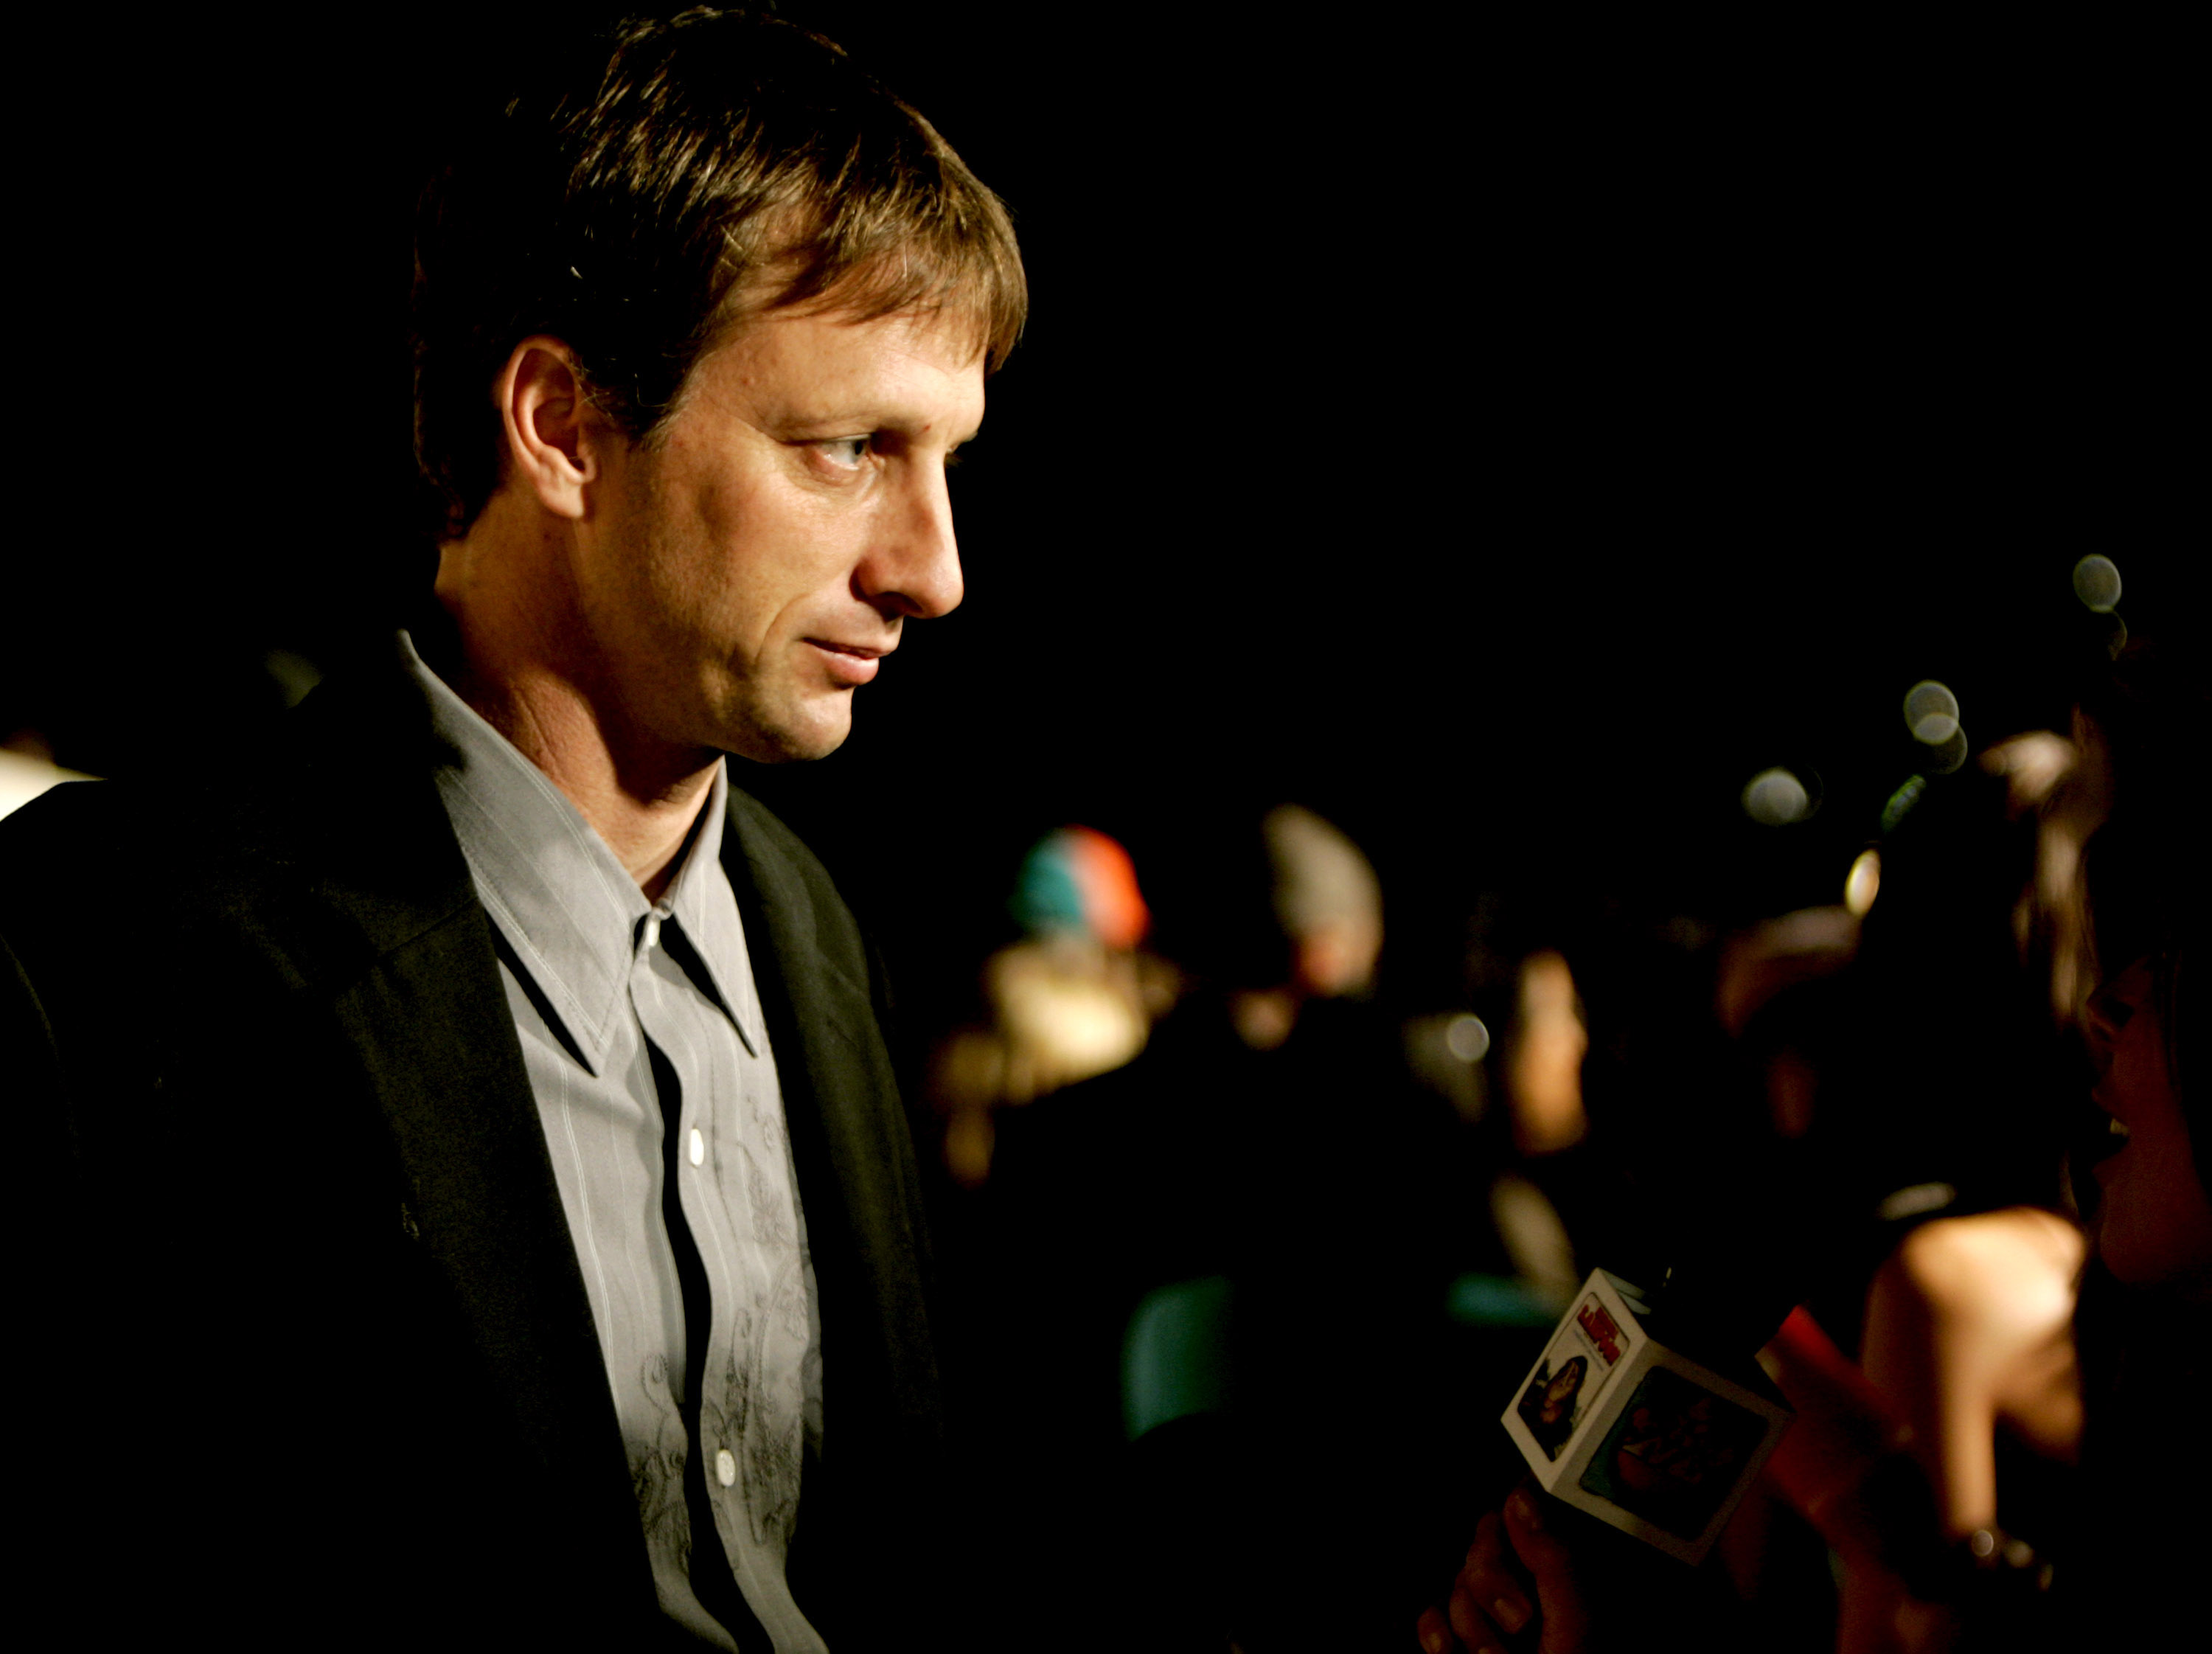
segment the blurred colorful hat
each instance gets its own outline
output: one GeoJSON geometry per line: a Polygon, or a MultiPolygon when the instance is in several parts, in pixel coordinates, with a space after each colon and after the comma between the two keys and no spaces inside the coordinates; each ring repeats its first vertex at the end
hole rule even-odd
{"type": "Polygon", "coordinates": [[[1008,910],[1024,932],[1033,936],[1077,931],[1116,950],[1134,947],[1150,928],[1150,914],[1139,891],[1133,860],[1121,844],[1109,836],[1085,826],[1071,825],[1052,832],[1032,847],[1021,865],[1008,910]]]}

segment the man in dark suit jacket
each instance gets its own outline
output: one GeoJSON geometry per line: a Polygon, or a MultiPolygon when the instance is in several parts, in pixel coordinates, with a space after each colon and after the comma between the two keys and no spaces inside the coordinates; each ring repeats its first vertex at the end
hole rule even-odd
{"type": "MultiPolygon", "coordinates": [[[[719,1555],[696,1475],[689,1568],[715,1646],[871,1648],[928,1637],[930,1493],[939,1434],[915,1166],[878,1018],[882,987],[854,923],[817,861],[762,807],[731,787],[718,862],[686,867],[726,751],[770,762],[830,751],[905,622],[945,612],[961,595],[943,465],[981,418],[983,381],[1020,326],[1022,276],[1004,212],[932,131],[823,43],[775,23],[696,11],[673,24],[631,25],[510,104],[427,197],[417,244],[417,431],[440,548],[437,617],[416,630],[423,661],[325,685],[238,781],[69,786],[0,825],[0,1048],[17,1076],[10,1228],[30,1290],[20,1328],[15,1508],[40,1526],[36,1578],[80,1644],[213,1628],[232,1645],[684,1645],[642,1535],[640,1484],[580,1262],[580,1213],[549,1156],[545,1088],[517,1036],[528,974],[441,798],[434,688],[544,777],[653,909],[647,949],[675,882],[726,877],[744,937],[811,1256],[819,1374],[786,1573],[803,1621],[763,1617],[737,1552],[719,1555]]],[[[682,1302],[695,1349],[733,1284],[716,1276],[682,1302]]]]}

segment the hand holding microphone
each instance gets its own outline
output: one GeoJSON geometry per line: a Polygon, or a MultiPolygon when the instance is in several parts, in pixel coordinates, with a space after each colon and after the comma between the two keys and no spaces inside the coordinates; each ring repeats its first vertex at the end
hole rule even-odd
{"type": "Polygon", "coordinates": [[[1444,1609],[1430,1608],[1420,1617],[1416,1632],[1425,1654],[1504,1654],[1508,1639],[1534,1623],[1537,1628],[1536,1654],[1583,1654],[1590,1645],[1589,1606],[1567,1548],[1545,1526],[1539,1495],[1532,1482],[1525,1481],[1506,1501],[1504,1511],[1485,1513],[1444,1609]]]}

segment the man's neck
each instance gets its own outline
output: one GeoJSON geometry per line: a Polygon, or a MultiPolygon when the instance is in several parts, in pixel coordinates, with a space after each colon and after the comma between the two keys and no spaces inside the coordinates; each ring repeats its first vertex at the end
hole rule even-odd
{"type": "Polygon", "coordinates": [[[685,843],[711,789],[719,754],[710,750],[672,747],[626,729],[600,696],[550,666],[500,660],[455,628],[433,637],[424,659],[462,699],[553,781],[607,844],[649,901],[659,901],[672,881],[685,843]]]}

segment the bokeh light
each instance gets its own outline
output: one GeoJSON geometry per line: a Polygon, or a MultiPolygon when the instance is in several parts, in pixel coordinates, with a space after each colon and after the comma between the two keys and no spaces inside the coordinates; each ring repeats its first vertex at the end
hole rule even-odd
{"type": "Polygon", "coordinates": [[[1489,1030],[1481,1019],[1471,1013],[1462,1013],[1453,1018],[1446,1029],[1445,1042],[1451,1054],[1461,1061],[1470,1064],[1480,1061],[1487,1055],[1492,1043],[1489,1030]]]}
{"type": "Polygon", "coordinates": [[[1790,770],[1778,767],[1761,771],[1747,784],[1742,794],[1742,806],[1747,814],[1764,825],[1778,826],[1802,820],[1809,812],[1810,796],[1804,784],[1790,770]]]}
{"type": "Polygon", "coordinates": [[[2094,613],[2109,613],[2116,607],[2122,595],[2122,581],[2117,566],[2111,559],[2098,554],[2081,557],[2075,566],[2072,575],[2073,588],[2079,600],[2094,613]]]}
{"type": "Polygon", "coordinates": [[[1914,775],[1900,786],[1886,802],[1881,818],[1881,830],[1886,834],[1896,830],[1925,792],[1928,783],[1923,775],[1914,775]]]}
{"type": "Polygon", "coordinates": [[[1879,891],[1881,878],[1881,858],[1878,851],[1870,848],[1861,853],[1851,864],[1844,885],[1844,905],[1855,916],[1863,916],[1870,909],[1879,891]]]}
{"type": "Polygon", "coordinates": [[[1951,740],[1960,729],[1960,705],[1954,694],[1945,684],[1931,680],[1923,680],[1908,691],[1904,706],[1905,719],[1915,739],[1926,745],[1940,747],[1951,740]]]}

